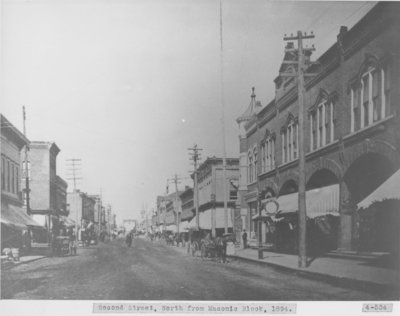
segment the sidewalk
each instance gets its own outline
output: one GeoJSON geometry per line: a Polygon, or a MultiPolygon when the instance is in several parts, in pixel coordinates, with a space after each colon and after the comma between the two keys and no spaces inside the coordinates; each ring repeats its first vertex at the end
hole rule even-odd
{"type": "MultiPolygon", "coordinates": [[[[400,271],[398,270],[374,266],[373,260],[364,258],[349,258],[323,257],[317,258],[311,262],[307,268],[298,268],[298,256],[267,251],[263,250],[263,259],[258,259],[258,253],[257,249],[251,248],[244,249],[240,248],[235,248],[235,254],[227,256],[240,260],[244,260],[260,264],[264,264],[291,273],[295,273],[302,276],[320,280],[348,287],[366,288],[370,287],[375,288],[391,288],[400,289],[400,271]]],[[[182,253],[187,253],[187,249],[179,247],[171,247],[182,253]]]]}
{"type": "Polygon", "coordinates": [[[3,260],[3,255],[2,257],[1,264],[1,268],[2,270],[6,270],[19,265],[32,262],[38,260],[45,258],[51,255],[51,251],[50,246],[49,248],[47,244],[35,244],[37,245],[33,245],[29,252],[29,254],[20,256],[19,261],[15,261],[3,260]]]}
{"type": "Polygon", "coordinates": [[[296,255],[277,253],[266,251],[263,252],[263,259],[258,259],[258,250],[249,248],[245,249],[236,248],[235,255],[231,256],[237,258],[265,264],[282,269],[285,269],[306,276],[314,277],[336,282],[347,283],[347,285],[378,286],[400,288],[400,274],[399,270],[373,266],[371,260],[359,258],[343,258],[321,257],[317,258],[311,262],[307,268],[298,268],[298,256],[296,255]]]}

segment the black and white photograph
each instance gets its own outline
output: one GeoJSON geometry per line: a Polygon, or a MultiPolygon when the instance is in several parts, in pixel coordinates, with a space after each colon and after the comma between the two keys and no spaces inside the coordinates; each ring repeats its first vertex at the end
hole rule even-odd
{"type": "Polygon", "coordinates": [[[306,307],[319,314],[333,312],[360,314],[367,312],[398,312],[400,296],[400,1],[147,0],[1,0],[0,5],[1,199],[1,281],[0,304],[3,315],[25,315],[35,309],[39,315],[71,315],[71,311],[87,313],[260,313],[303,314],[306,307]]]}

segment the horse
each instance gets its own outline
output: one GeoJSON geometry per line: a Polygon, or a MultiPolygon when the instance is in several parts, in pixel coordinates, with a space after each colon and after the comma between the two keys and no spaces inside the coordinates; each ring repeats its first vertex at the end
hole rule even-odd
{"type": "Polygon", "coordinates": [[[172,234],[168,234],[167,236],[166,234],[166,242],[168,246],[173,246],[174,244],[174,236],[172,234]]]}
{"type": "Polygon", "coordinates": [[[229,241],[233,241],[235,240],[233,235],[224,235],[224,236],[212,238],[205,238],[201,240],[201,255],[202,259],[211,255],[214,254],[217,260],[220,258],[220,262],[222,263],[226,263],[226,258],[227,244],[229,241]]]}

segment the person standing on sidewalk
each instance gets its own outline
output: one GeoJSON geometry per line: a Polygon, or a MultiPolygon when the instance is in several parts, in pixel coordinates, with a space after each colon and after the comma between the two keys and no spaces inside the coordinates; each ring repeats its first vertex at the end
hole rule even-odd
{"type": "Polygon", "coordinates": [[[68,235],[69,235],[69,254],[71,255],[75,255],[77,254],[77,250],[76,237],[75,233],[73,229],[74,228],[70,228],[68,235]]]}
{"type": "Polygon", "coordinates": [[[247,248],[247,233],[245,229],[244,229],[242,234],[243,246],[244,249],[247,248]]]}

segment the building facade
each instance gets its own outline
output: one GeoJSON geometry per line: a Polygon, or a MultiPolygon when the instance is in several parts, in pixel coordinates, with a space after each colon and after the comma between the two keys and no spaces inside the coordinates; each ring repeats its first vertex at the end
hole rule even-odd
{"type": "MultiPolygon", "coordinates": [[[[66,198],[67,186],[67,182],[57,175],[57,156],[60,151],[59,147],[54,142],[38,141],[32,141],[30,144],[28,163],[30,170],[28,170],[29,175],[30,197],[30,208],[34,218],[37,222],[46,227],[47,235],[40,232],[34,233],[34,239],[38,242],[48,242],[51,234],[53,233],[57,234],[59,229],[60,217],[68,215],[66,198]]],[[[25,190],[25,182],[23,181],[22,186],[25,190]]]]}
{"type": "Polygon", "coordinates": [[[179,226],[179,230],[180,232],[184,232],[188,230],[189,226],[189,222],[194,218],[195,214],[194,201],[194,197],[193,188],[186,186],[185,189],[179,196],[180,201],[181,205],[181,211],[179,214],[179,220],[178,218],[179,226]]]}
{"type": "Polygon", "coordinates": [[[77,229],[78,233],[78,239],[81,240],[82,232],[88,232],[95,231],[94,222],[95,212],[96,200],[87,194],[78,190],[73,191],[75,192],[68,192],[67,196],[67,200],[69,207],[69,217],[76,222],[77,229]]]}
{"type": "Polygon", "coordinates": [[[102,200],[100,195],[90,195],[89,197],[95,200],[94,211],[93,221],[94,225],[94,229],[97,235],[98,236],[99,236],[102,230],[101,229],[101,225],[102,205],[102,200]]]}
{"type": "MultiPolygon", "coordinates": [[[[226,180],[224,185],[223,168],[223,158],[209,157],[200,165],[197,171],[198,175],[199,223],[200,229],[209,231],[213,237],[222,235],[227,227],[228,232],[233,232],[234,223],[237,216],[236,211],[236,205],[239,177],[239,158],[226,158],[226,180]],[[224,202],[224,196],[226,197],[227,205],[227,212],[225,215],[224,202]]],[[[198,222],[195,216],[190,222],[190,226],[195,227],[198,222]]]]}
{"type": "MultiPolygon", "coordinates": [[[[400,8],[398,3],[379,3],[351,29],[342,26],[335,43],[318,59],[318,63],[311,66],[305,71],[316,75],[305,79],[305,106],[307,111],[304,122],[306,165],[307,214],[310,220],[328,216],[332,219],[324,223],[331,232],[329,248],[347,251],[360,249],[360,214],[357,210],[357,204],[369,195],[400,167],[399,102],[399,91],[393,87],[399,86],[400,70],[399,56],[400,48],[396,41],[400,18],[400,8]]],[[[240,190],[242,213],[251,235],[258,235],[259,227],[254,219],[266,198],[275,197],[280,205],[282,216],[297,212],[298,170],[298,114],[297,86],[294,78],[279,75],[275,80],[275,97],[264,107],[256,107],[254,92],[249,108],[238,120],[240,131],[240,150],[242,162],[246,161],[247,168],[241,172],[240,190]]],[[[262,243],[272,242],[269,238],[285,216],[279,219],[265,220],[261,228],[262,243]]],[[[296,251],[297,221],[286,220],[287,231],[291,230],[293,246],[286,250],[296,251]]],[[[293,69],[283,62],[279,73],[292,73],[293,69]]],[[[287,53],[284,57],[285,62],[298,58],[287,53]]],[[[292,48],[294,43],[288,43],[288,48],[292,48]]]]}
{"type": "Polygon", "coordinates": [[[1,248],[24,248],[30,246],[24,242],[23,234],[33,227],[40,227],[40,225],[29,216],[23,202],[23,188],[21,184],[22,174],[22,169],[21,152],[25,146],[29,146],[30,142],[17,128],[2,115],[0,115],[1,121],[1,248]]]}

